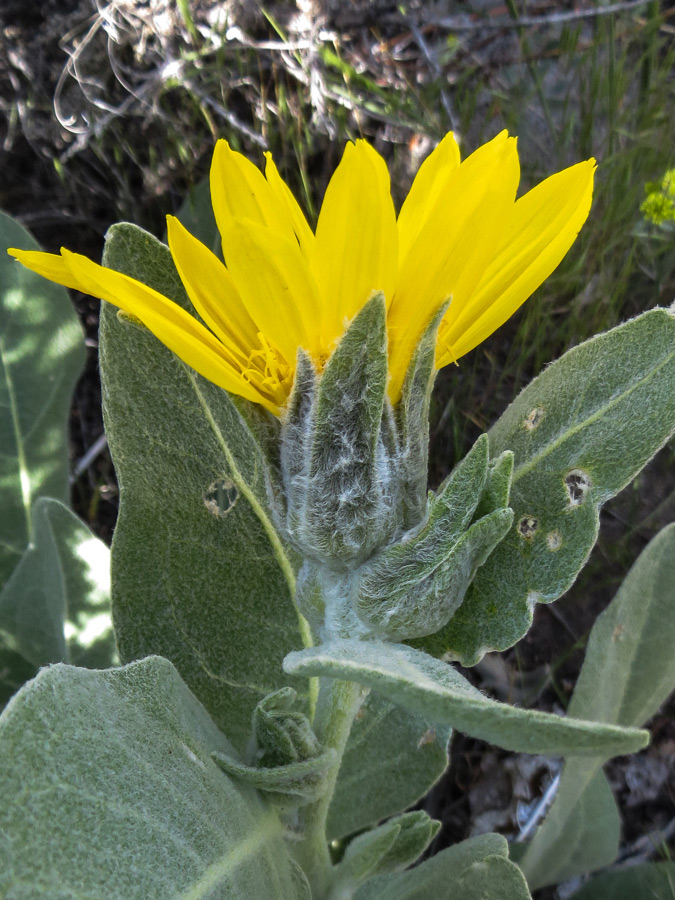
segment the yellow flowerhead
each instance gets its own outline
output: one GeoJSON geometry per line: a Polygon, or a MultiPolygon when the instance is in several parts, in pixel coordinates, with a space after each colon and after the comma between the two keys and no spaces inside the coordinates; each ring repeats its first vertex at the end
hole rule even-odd
{"type": "Polygon", "coordinates": [[[384,292],[388,311],[390,398],[397,402],[412,353],[429,320],[446,300],[452,301],[438,332],[436,368],[459,359],[504,323],[558,265],[584,223],[590,208],[595,160],[587,160],[550,177],[516,201],[519,166],[515,140],[503,132],[461,162],[456,141],[449,133],[423,163],[397,218],[391,197],[388,171],[382,157],[362,139],[349,144],[327,188],[314,234],[294,197],[278,173],[270,154],[266,154],[265,174],[221,139],[216,145],[210,175],[213,208],[222,240],[224,264],[173,217],[168,217],[168,244],[185,289],[204,325],[172,301],[142,283],[63,249],[60,255],[11,249],[9,253],[46,278],[105,300],[136,316],[168,347],[195,370],[214,383],[280,414],[292,388],[297,349],[304,348],[320,368],[350,321],[374,291],[384,292]]]}

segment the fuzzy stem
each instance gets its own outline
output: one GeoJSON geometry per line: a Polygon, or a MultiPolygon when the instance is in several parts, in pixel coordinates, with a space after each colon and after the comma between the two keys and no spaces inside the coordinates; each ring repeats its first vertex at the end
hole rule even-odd
{"type": "Polygon", "coordinates": [[[315,734],[324,747],[334,749],[337,754],[337,762],[327,776],[327,790],[316,802],[300,810],[300,828],[303,838],[293,849],[297,860],[302,867],[310,883],[314,900],[323,900],[330,888],[332,877],[332,866],[326,834],[327,817],[343,755],[354,717],[359,706],[360,686],[354,683],[324,678],[319,678],[319,691],[313,727],[315,734]]]}

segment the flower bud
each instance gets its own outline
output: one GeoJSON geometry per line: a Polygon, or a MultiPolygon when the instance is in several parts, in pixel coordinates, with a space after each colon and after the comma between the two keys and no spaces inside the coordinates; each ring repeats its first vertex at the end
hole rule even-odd
{"type": "Polygon", "coordinates": [[[387,393],[387,346],[385,301],[382,292],[373,295],[354,319],[318,376],[308,355],[299,352],[294,388],[282,430],[281,465],[286,506],[285,529],[291,542],[305,557],[337,570],[350,570],[362,563],[378,548],[390,540],[400,526],[399,494],[396,474],[398,454],[387,393]]]}

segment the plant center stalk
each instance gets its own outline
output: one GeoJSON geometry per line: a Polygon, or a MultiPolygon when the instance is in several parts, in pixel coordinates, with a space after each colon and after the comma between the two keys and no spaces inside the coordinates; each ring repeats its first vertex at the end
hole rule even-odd
{"type": "Polygon", "coordinates": [[[327,895],[331,885],[333,864],[330,855],[326,833],[327,817],[344,751],[354,718],[359,706],[361,687],[356,683],[336,680],[322,677],[319,681],[319,690],[313,727],[316,736],[324,747],[335,749],[337,756],[336,764],[326,776],[327,788],[324,794],[314,803],[300,809],[300,831],[303,839],[293,847],[294,854],[309,880],[314,900],[323,900],[327,895]]]}

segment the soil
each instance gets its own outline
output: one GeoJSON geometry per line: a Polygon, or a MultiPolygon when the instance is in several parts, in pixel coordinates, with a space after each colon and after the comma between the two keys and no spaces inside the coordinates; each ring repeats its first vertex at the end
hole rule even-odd
{"type": "MultiPolygon", "coordinates": [[[[206,170],[210,147],[186,169],[168,170],[149,186],[143,160],[129,162],[122,192],[111,156],[89,144],[72,153],[74,136],[55,121],[53,99],[66,62],[60,38],[90,23],[94,8],[91,0],[3,0],[0,11],[0,163],[0,207],[30,229],[45,249],[55,252],[63,244],[94,259],[100,258],[105,231],[112,222],[127,217],[161,235],[164,213],[175,210],[189,181],[206,170]]],[[[600,538],[591,560],[570,592],[553,606],[538,606],[532,629],[518,645],[503,655],[491,657],[467,675],[492,695],[549,710],[562,710],[571,694],[584,655],[580,648],[595,618],[609,602],[631,562],[660,528],[675,518],[675,471],[672,447],[666,447],[621,495],[603,509],[600,538]]],[[[557,770],[557,762],[511,755],[460,735],[454,738],[452,765],[423,806],[444,823],[433,848],[433,852],[481,831],[497,830],[513,838],[557,770]]],[[[639,839],[660,830],[669,829],[671,851],[675,851],[672,823],[675,817],[675,705],[672,699],[652,721],[653,744],[638,756],[616,759],[606,768],[623,815],[623,855],[646,852],[639,839]]],[[[435,485],[451,470],[458,441],[466,449],[489,422],[496,402],[508,403],[517,386],[491,383],[494,360],[502,358],[516,334],[517,320],[504,327],[481,347],[478,366],[485,369],[484,387],[465,414],[465,431],[460,437],[447,431],[439,415],[432,430],[431,479],[435,485]]],[[[103,433],[97,359],[98,301],[76,293],[73,298],[84,328],[88,351],[87,365],[75,392],[71,418],[71,458],[74,466],[103,433]]],[[[73,483],[73,508],[105,542],[110,543],[117,513],[117,486],[110,456],[105,449],[73,483]]],[[[461,386],[462,371],[450,366],[439,377],[435,407],[441,412],[461,386]]],[[[364,28],[362,5],[337,3],[332,14],[347,17],[364,28]]],[[[152,127],[135,118],[125,122],[130,141],[145,142],[152,127]]],[[[329,135],[315,145],[316,167],[329,145],[329,135]]],[[[546,889],[538,895],[542,899],[558,895],[546,889]]]]}

